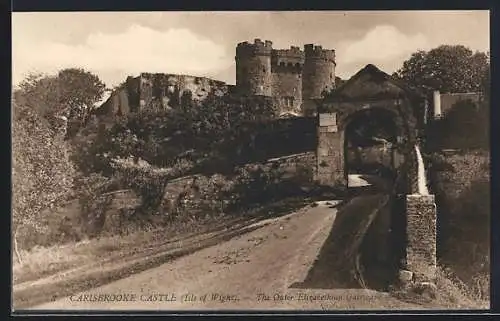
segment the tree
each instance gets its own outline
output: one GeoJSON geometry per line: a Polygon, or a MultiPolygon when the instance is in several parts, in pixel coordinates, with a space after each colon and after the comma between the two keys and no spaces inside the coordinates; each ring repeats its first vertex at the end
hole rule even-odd
{"type": "Polygon", "coordinates": [[[485,88],[483,84],[485,74],[489,68],[489,53],[475,52],[462,45],[442,45],[427,52],[421,50],[413,53],[409,59],[404,62],[402,67],[392,75],[409,83],[428,93],[437,90],[444,92],[474,92],[481,91],[485,88]]]}
{"type": "Polygon", "coordinates": [[[482,82],[481,84],[483,93],[484,93],[486,98],[489,100],[490,96],[490,92],[491,90],[490,86],[491,84],[490,68],[487,68],[484,73],[482,78],[482,82]]]}
{"type": "Polygon", "coordinates": [[[73,137],[76,132],[86,123],[93,109],[95,104],[101,100],[105,92],[105,84],[95,75],[82,69],[74,68],[69,68],[60,71],[57,75],[47,75],[40,73],[31,73],[20,83],[17,95],[22,97],[23,101],[23,105],[36,109],[38,113],[48,120],[54,130],[59,128],[61,124],[61,119],[67,121],[67,127],[68,137],[73,137]]]}
{"type": "Polygon", "coordinates": [[[69,134],[72,135],[87,121],[93,109],[95,104],[101,100],[104,94],[106,88],[104,83],[95,75],[80,68],[71,68],[62,70],[58,74],[60,104],[64,107],[70,122],[69,134]]]}
{"type": "Polygon", "coordinates": [[[97,134],[97,128],[92,129],[94,133],[86,133],[90,126],[81,131],[72,142],[76,145],[75,162],[83,173],[98,172],[108,177],[112,174],[110,160],[116,157],[139,157],[155,166],[164,167],[170,167],[179,159],[196,160],[200,162],[210,159],[233,159],[234,154],[239,154],[254,143],[257,127],[276,116],[277,112],[274,104],[267,97],[219,97],[215,95],[208,97],[204,102],[198,103],[186,99],[182,105],[170,110],[147,110],[129,114],[116,122],[113,126],[97,134]]]}
{"type": "Polygon", "coordinates": [[[72,189],[74,169],[68,157],[66,145],[61,136],[54,135],[48,125],[36,111],[26,105],[21,105],[14,101],[13,105],[12,144],[13,162],[12,166],[13,194],[12,200],[13,204],[13,211],[14,249],[19,262],[23,262],[18,249],[18,238],[20,229],[24,227],[29,234],[30,230],[43,230],[48,227],[43,225],[42,211],[62,205],[72,194],[72,189]]]}
{"type": "Polygon", "coordinates": [[[58,80],[56,76],[51,76],[40,73],[30,73],[19,85],[19,90],[16,91],[14,96],[17,103],[14,107],[18,106],[26,111],[25,107],[31,108],[33,110],[39,115],[43,117],[40,121],[48,122],[50,128],[55,132],[59,129],[59,124],[55,121],[57,118],[53,116],[63,115],[62,105],[60,104],[58,80]]]}

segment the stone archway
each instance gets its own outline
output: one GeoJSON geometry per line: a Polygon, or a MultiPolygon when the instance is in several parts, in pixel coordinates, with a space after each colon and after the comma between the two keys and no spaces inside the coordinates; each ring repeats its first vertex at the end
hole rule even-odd
{"type": "Polygon", "coordinates": [[[372,65],[368,65],[322,101],[318,109],[316,182],[320,185],[334,187],[347,187],[345,146],[346,142],[346,129],[349,133],[349,125],[360,113],[377,110],[382,110],[394,120],[397,130],[397,142],[402,152],[395,155],[403,159],[395,161],[401,165],[397,172],[397,181],[393,189],[387,193],[392,201],[404,200],[404,230],[405,262],[401,267],[412,282],[420,282],[434,279],[436,266],[436,213],[433,195],[421,191],[418,182],[422,183],[422,172],[426,174],[418,146],[419,130],[424,129],[426,99],[425,95],[413,90],[372,65]]]}
{"type": "MultiPolygon", "coordinates": [[[[343,186],[347,187],[346,153],[346,128],[349,134],[349,128],[357,118],[363,115],[384,115],[383,117],[389,119],[393,122],[394,132],[391,138],[393,145],[404,145],[408,140],[408,128],[404,125],[405,117],[401,111],[410,104],[406,99],[395,99],[393,100],[384,100],[367,102],[361,101],[334,103],[327,105],[329,109],[327,113],[319,113],[318,132],[317,159],[317,180],[321,185],[339,186],[343,186]]],[[[403,162],[404,156],[404,152],[398,152],[393,155],[394,159],[390,161],[398,166],[403,162]]]]}
{"type": "MultiPolygon", "coordinates": [[[[367,65],[338,89],[324,99],[318,108],[317,155],[316,181],[322,185],[341,187],[347,187],[345,155],[345,130],[349,123],[361,113],[376,111],[391,116],[397,128],[397,141],[402,151],[396,155],[395,163],[403,163],[407,157],[412,157],[412,150],[410,146],[414,143],[417,132],[417,124],[419,120],[419,112],[424,105],[425,101],[424,97],[411,91],[388,75],[372,65],[367,65]]],[[[412,192],[410,186],[408,193],[412,192]]]]}
{"type": "Polygon", "coordinates": [[[369,108],[354,112],[347,117],[344,121],[343,137],[344,161],[344,175],[349,187],[363,186],[358,184],[363,181],[373,185],[380,185],[380,187],[390,187],[395,179],[398,168],[401,163],[402,156],[398,146],[404,131],[398,125],[396,119],[397,115],[383,108],[369,108]]]}

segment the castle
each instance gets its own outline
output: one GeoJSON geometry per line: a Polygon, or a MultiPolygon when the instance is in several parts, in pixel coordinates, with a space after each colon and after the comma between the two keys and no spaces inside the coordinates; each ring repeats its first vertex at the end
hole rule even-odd
{"type": "Polygon", "coordinates": [[[243,42],[239,43],[236,48],[236,85],[232,86],[225,83],[204,77],[158,73],[142,73],[137,77],[130,77],[118,88],[111,95],[96,114],[107,115],[113,119],[117,116],[141,110],[145,108],[175,108],[184,99],[188,98],[195,101],[202,101],[211,93],[218,95],[230,94],[251,95],[261,95],[271,97],[282,114],[303,115],[316,111],[316,103],[322,98],[322,94],[332,90],[335,85],[335,51],[322,49],[322,47],[306,44],[303,51],[298,47],[293,46],[289,49],[272,49],[272,41],[255,39],[253,43],[243,42]]]}
{"type": "Polygon", "coordinates": [[[245,42],[239,43],[236,48],[236,91],[246,95],[261,95],[274,97],[280,105],[282,111],[286,111],[302,115],[308,108],[310,102],[312,106],[315,99],[321,99],[323,93],[331,91],[335,85],[335,51],[323,49],[322,47],[311,44],[306,44],[303,51],[298,47],[292,46],[288,49],[273,49],[271,41],[267,40],[255,39],[253,43],[245,42]]]}

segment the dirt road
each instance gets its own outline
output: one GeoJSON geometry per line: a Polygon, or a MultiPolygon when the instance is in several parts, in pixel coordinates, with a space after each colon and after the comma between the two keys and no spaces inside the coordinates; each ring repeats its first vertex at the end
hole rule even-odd
{"type": "Polygon", "coordinates": [[[83,293],[76,293],[69,297],[31,308],[31,309],[112,310],[216,310],[235,309],[242,310],[293,309],[304,310],[409,308],[416,307],[391,297],[386,293],[360,289],[330,289],[308,288],[304,281],[330,232],[336,215],[336,209],[324,203],[316,207],[309,207],[288,215],[274,219],[268,225],[220,244],[199,251],[129,277],[83,293]]]}

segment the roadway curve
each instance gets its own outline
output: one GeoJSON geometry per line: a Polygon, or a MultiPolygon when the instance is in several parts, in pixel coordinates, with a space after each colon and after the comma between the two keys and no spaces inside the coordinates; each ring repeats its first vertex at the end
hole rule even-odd
{"type": "Polygon", "coordinates": [[[33,307],[30,309],[113,310],[213,310],[237,309],[242,310],[291,309],[307,310],[415,308],[417,306],[397,300],[386,293],[363,289],[335,288],[331,286],[318,286],[316,282],[308,284],[306,280],[309,272],[313,267],[316,269],[315,278],[328,280],[331,275],[330,269],[316,266],[319,253],[331,231],[337,211],[328,204],[323,203],[316,207],[309,207],[276,219],[258,229],[230,240],[169,262],[162,265],[97,288],[52,302],[33,307]],[[111,301],[117,299],[119,294],[128,294],[127,301],[111,301]],[[104,301],[88,302],[92,299],[99,298],[99,294],[104,301]]]}

